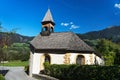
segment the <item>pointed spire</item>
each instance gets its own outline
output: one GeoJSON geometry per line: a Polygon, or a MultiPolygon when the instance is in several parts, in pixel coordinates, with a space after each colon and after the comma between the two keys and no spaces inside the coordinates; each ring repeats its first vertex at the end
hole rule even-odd
{"type": "Polygon", "coordinates": [[[46,13],[44,19],[43,17],[42,23],[46,22],[50,22],[54,24],[54,19],[53,21],[52,15],[50,9],[48,9],[46,13]]]}
{"type": "Polygon", "coordinates": [[[55,24],[53,19],[49,8],[48,7],[48,11],[46,12],[45,16],[42,21],[41,24],[42,22],[42,28],[41,35],[44,36],[49,36],[50,34],[50,33],[54,32],[54,26],[55,24]]]}

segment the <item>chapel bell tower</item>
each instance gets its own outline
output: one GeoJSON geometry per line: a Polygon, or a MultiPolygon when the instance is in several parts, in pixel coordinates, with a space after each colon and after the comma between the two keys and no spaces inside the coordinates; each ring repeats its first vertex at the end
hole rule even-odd
{"type": "Polygon", "coordinates": [[[41,35],[44,36],[49,36],[50,34],[50,33],[54,32],[54,25],[55,25],[54,21],[52,17],[52,15],[50,11],[50,10],[49,8],[47,12],[46,12],[45,16],[42,21],[41,24],[42,22],[42,28],[41,35]]]}

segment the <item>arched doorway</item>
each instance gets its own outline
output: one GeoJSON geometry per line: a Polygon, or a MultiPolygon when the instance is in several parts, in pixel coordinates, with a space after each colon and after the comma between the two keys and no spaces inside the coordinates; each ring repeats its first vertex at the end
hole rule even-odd
{"type": "Polygon", "coordinates": [[[76,64],[80,65],[84,65],[85,63],[85,57],[82,55],[78,55],[76,59],[76,64]]]}
{"type": "Polygon", "coordinates": [[[51,61],[51,58],[49,54],[43,54],[40,59],[40,73],[44,73],[44,67],[45,69],[44,64],[46,62],[48,62],[50,65],[51,61]]]}

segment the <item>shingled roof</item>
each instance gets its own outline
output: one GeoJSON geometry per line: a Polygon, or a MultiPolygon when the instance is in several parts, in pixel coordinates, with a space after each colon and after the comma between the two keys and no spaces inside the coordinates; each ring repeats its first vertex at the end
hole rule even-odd
{"type": "Polygon", "coordinates": [[[64,32],[60,33],[52,33],[48,36],[41,36],[40,34],[33,39],[30,43],[34,48],[35,50],[44,51],[42,52],[48,51],[52,52],[56,51],[60,51],[73,52],[94,52],[94,49],[93,49],[89,46],[75,34],[71,32],[64,32]]]}
{"type": "Polygon", "coordinates": [[[54,22],[53,17],[52,19],[52,15],[50,10],[49,8],[47,12],[46,12],[45,16],[42,21],[43,22],[49,21],[54,22]]]}

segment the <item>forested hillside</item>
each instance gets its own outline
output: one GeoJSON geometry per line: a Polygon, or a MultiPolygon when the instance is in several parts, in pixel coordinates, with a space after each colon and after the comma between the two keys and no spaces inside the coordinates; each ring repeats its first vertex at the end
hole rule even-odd
{"type": "Polygon", "coordinates": [[[98,31],[94,31],[83,34],[79,34],[77,35],[83,39],[95,40],[96,39],[104,39],[102,38],[106,39],[111,40],[115,42],[116,42],[120,41],[120,26],[111,26],[113,27],[109,27],[105,29],[98,31]]]}
{"type": "Polygon", "coordinates": [[[23,61],[27,61],[29,58],[30,49],[29,48],[29,40],[30,42],[33,38],[34,37],[29,37],[20,35],[15,33],[9,32],[0,32],[0,62],[3,61],[19,60],[23,61]]]}
{"type": "Polygon", "coordinates": [[[0,39],[7,37],[5,36],[9,37],[10,42],[13,43],[26,43],[32,40],[34,38],[32,37],[24,36],[19,34],[10,32],[8,33],[4,32],[0,32],[0,39]]]}

